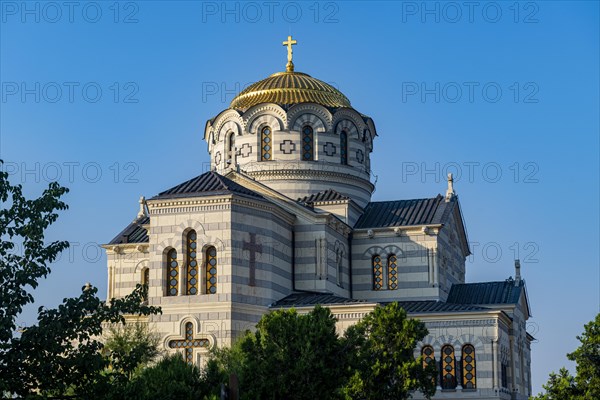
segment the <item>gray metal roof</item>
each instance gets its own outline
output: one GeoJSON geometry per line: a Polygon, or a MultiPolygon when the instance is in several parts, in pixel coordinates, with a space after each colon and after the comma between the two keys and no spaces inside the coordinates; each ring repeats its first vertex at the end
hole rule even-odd
{"type": "Polygon", "coordinates": [[[327,190],[323,191],[306,196],[297,200],[298,202],[307,204],[308,203],[312,203],[343,200],[348,200],[349,197],[338,192],[332,189],[327,190]]]}
{"type": "Polygon", "coordinates": [[[121,232],[114,238],[108,244],[114,245],[130,243],[148,243],[149,241],[148,234],[147,230],[142,225],[148,224],[150,220],[148,216],[144,216],[137,219],[131,223],[121,232]]]}
{"type": "Polygon", "coordinates": [[[261,195],[213,171],[212,170],[160,193],[149,200],[175,198],[228,194],[233,193],[259,198],[263,198],[261,195]]]}
{"type": "MultiPolygon", "coordinates": [[[[330,293],[302,292],[291,294],[271,305],[271,308],[311,307],[318,305],[342,305],[355,304],[359,305],[367,302],[366,300],[350,299],[334,295],[330,293]]],[[[472,312],[489,310],[489,308],[473,305],[451,304],[443,302],[431,300],[432,301],[402,301],[397,303],[409,313],[426,313],[449,312],[472,312]]]]}
{"type": "Polygon", "coordinates": [[[345,304],[358,303],[365,303],[365,300],[351,299],[346,298],[334,295],[331,293],[305,292],[293,293],[283,298],[271,305],[272,308],[287,307],[299,307],[321,305],[345,304]]]}
{"type": "Polygon", "coordinates": [[[448,303],[461,304],[515,304],[519,302],[520,296],[525,284],[522,279],[517,286],[514,280],[510,279],[504,281],[476,283],[456,284],[452,285],[447,301],[448,303]]]}
{"type": "Polygon", "coordinates": [[[419,225],[430,224],[441,224],[445,219],[456,202],[454,201],[446,202],[443,196],[439,195],[437,197],[421,199],[371,202],[367,205],[363,214],[357,222],[354,228],[357,229],[386,227],[419,225]]]}
{"type": "Polygon", "coordinates": [[[489,310],[488,308],[479,306],[456,304],[452,304],[445,302],[430,300],[432,301],[402,301],[397,303],[408,313],[426,313],[449,312],[472,312],[489,310]]]}

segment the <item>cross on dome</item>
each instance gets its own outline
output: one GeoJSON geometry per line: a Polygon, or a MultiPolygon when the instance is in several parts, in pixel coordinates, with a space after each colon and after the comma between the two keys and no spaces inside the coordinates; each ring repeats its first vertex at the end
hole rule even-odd
{"type": "Polygon", "coordinates": [[[288,51],[287,59],[288,61],[286,65],[286,72],[293,72],[294,70],[294,65],[292,60],[293,56],[293,54],[292,45],[296,45],[297,41],[292,39],[292,36],[290,35],[287,40],[283,42],[283,46],[287,46],[287,53],[288,51]]]}

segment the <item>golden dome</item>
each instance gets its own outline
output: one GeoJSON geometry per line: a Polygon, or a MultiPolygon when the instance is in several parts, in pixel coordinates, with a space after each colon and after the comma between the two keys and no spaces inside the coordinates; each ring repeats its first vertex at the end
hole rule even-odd
{"type": "Polygon", "coordinates": [[[292,104],[312,102],[328,107],[351,107],[350,102],[346,96],[332,86],[328,84],[301,72],[288,71],[276,73],[264,79],[249,86],[233,99],[230,105],[231,108],[244,110],[261,103],[292,104]]]}

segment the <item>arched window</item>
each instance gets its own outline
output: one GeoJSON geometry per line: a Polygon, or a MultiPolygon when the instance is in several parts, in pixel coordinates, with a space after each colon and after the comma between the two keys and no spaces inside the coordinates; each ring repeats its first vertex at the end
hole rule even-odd
{"type": "Polygon", "coordinates": [[[261,131],[261,161],[267,161],[272,160],[272,132],[269,126],[264,126],[261,131]]]}
{"type": "Polygon", "coordinates": [[[177,251],[174,249],[170,249],[167,253],[167,258],[166,262],[167,270],[167,283],[166,287],[167,291],[166,296],[176,296],[178,293],[178,272],[177,251]]]}
{"type": "Polygon", "coordinates": [[[423,358],[423,367],[425,367],[431,364],[431,363],[435,363],[435,356],[434,351],[432,346],[428,345],[427,345],[422,348],[421,354],[423,358]]]}
{"type": "MultiPolygon", "coordinates": [[[[423,368],[425,368],[430,365],[434,365],[435,366],[436,361],[435,359],[435,355],[433,347],[429,345],[425,345],[422,349],[421,353],[423,361],[423,368]]],[[[432,381],[434,381],[433,382],[435,386],[435,376],[432,381]]]]}
{"type": "Polygon", "coordinates": [[[342,280],[343,252],[339,248],[336,252],[337,275],[337,282],[338,286],[343,287],[342,280]]]}
{"type": "Polygon", "coordinates": [[[230,132],[227,136],[226,151],[226,162],[230,162],[233,163],[234,154],[235,150],[235,136],[234,132],[230,132]]]}
{"type": "Polygon", "coordinates": [[[340,150],[341,164],[343,165],[347,165],[348,163],[348,139],[347,132],[343,130],[340,134],[340,150]]]}
{"type": "Polygon", "coordinates": [[[142,285],[146,286],[145,287],[146,293],[143,300],[146,301],[148,300],[149,282],[149,268],[145,268],[142,272],[142,285]]]}
{"type": "Polygon", "coordinates": [[[397,258],[395,254],[389,254],[387,261],[388,276],[387,274],[388,280],[388,289],[393,290],[397,289],[398,285],[397,262],[397,258]]]}
{"type": "Polygon", "coordinates": [[[194,295],[198,294],[198,275],[197,252],[197,236],[196,231],[192,230],[188,232],[186,239],[187,252],[186,267],[187,278],[186,285],[186,295],[194,295]]]}
{"type": "Polygon", "coordinates": [[[475,354],[475,350],[473,346],[469,344],[463,346],[462,351],[462,385],[464,389],[476,389],[476,375],[475,354]]]}
{"type": "Polygon", "coordinates": [[[382,290],[383,284],[383,270],[381,258],[379,255],[374,255],[372,258],[373,280],[373,290],[382,290]]]}
{"type": "Polygon", "coordinates": [[[456,375],[455,360],[454,348],[450,345],[444,345],[442,349],[441,373],[442,389],[455,389],[457,385],[456,375]]]}
{"type": "Polygon", "coordinates": [[[307,125],[302,128],[302,160],[306,161],[310,161],[314,160],[314,139],[313,130],[311,126],[307,125]]]}
{"type": "Polygon", "coordinates": [[[217,293],[217,252],[215,247],[211,246],[206,249],[206,294],[213,294],[217,293]]]}

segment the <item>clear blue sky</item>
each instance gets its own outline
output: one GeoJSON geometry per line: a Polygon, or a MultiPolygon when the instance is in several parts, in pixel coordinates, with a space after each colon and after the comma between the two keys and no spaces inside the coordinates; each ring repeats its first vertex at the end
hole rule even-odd
{"type": "MultiPolygon", "coordinates": [[[[75,296],[87,280],[106,292],[106,260],[95,244],[107,242],[135,217],[139,195],[151,196],[205,170],[208,157],[202,137],[205,121],[227,107],[235,90],[285,68],[286,54],[281,43],[291,31],[299,43],[294,49],[295,68],[333,84],[347,95],[355,108],[374,119],[379,133],[372,158],[377,184],[374,200],[418,198],[445,192],[444,172],[460,173],[455,181],[474,254],[467,262],[467,281],[502,280],[514,274],[513,261],[518,250],[534,316],[529,330],[539,339],[533,346],[534,391],[539,391],[549,372],[568,364],[565,354],[578,346],[575,337],[599,310],[599,3],[595,2],[480,2],[471,9],[462,3],[408,2],[278,2],[270,8],[262,2],[243,3],[142,1],[138,2],[75,2],[71,9],[62,2],[1,2],[0,77],[2,82],[0,155],[15,182],[21,182],[33,196],[54,178],[72,189],[66,199],[70,206],[50,232],[49,239],[66,239],[74,243],[36,293],[38,304],[54,306],[65,296],[75,296]]],[[[31,323],[34,315],[30,307],[20,323],[31,323]]]]}

